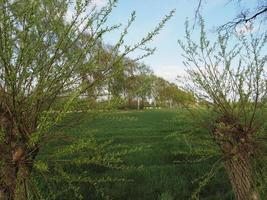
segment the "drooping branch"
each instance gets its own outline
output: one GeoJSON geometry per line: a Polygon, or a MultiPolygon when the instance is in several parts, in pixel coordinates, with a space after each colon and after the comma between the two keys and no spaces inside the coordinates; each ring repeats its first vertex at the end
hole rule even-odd
{"type": "MultiPolygon", "coordinates": [[[[264,5],[261,9],[257,10],[251,15],[250,12],[246,12],[242,11],[236,18],[231,21],[230,21],[219,27],[219,30],[235,30],[239,25],[243,25],[252,24],[254,20],[260,16],[267,13],[267,4],[265,7],[264,5]]],[[[251,27],[247,27],[248,30],[251,27]]]]}
{"type": "MultiPolygon", "coordinates": [[[[251,24],[253,24],[255,20],[262,18],[267,14],[267,1],[265,0],[263,1],[258,1],[258,5],[253,8],[249,8],[246,10],[241,10],[234,19],[233,19],[218,27],[218,30],[226,30],[230,31],[232,30],[236,30],[237,27],[241,25],[245,25],[246,27],[245,28],[249,29],[251,28],[251,24]],[[249,25],[249,27],[247,27],[248,23],[249,25]]],[[[198,0],[198,2],[197,6],[195,10],[195,22],[201,15],[201,8],[203,4],[203,2],[202,0],[198,0]]],[[[228,4],[236,1],[239,3],[243,1],[241,0],[229,0],[225,3],[228,4]]]]}

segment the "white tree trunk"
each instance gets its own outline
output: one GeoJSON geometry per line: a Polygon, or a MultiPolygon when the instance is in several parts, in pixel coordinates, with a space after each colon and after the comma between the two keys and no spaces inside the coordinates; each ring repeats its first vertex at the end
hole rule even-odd
{"type": "Polygon", "coordinates": [[[169,107],[172,108],[172,100],[170,100],[169,103],[169,107]]]}

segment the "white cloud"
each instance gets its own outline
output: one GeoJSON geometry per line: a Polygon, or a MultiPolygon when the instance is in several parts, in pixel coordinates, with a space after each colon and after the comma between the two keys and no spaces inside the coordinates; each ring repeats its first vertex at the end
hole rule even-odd
{"type": "Polygon", "coordinates": [[[251,22],[247,22],[247,23],[241,25],[236,28],[236,32],[241,35],[244,34],[253,33],[257,31],[257,27],[256,29],[251,22]]]}
{"type": "Polygon", "coordinates": [[[107,0],[94,0],[92,1],[96,6],[101,7],[107,4],[107,0]]]}
{"type": "Polygon", "coordinates": [[[185,68],[177,65],[161,65],[153,67],[154,74],[165,79],[171,82],[177,82],[177,77],[180,76],[184,76],[186,72],[185,73],[185,68]]]}

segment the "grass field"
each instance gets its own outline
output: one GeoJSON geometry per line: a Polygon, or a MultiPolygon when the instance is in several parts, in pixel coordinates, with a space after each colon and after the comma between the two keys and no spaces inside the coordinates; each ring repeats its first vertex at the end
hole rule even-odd
{"type": "MultiPolygon", "coordinates": [[[[135,111],[127,111],[103,113],[93,118],[88,114],[80,124],[64,130],[69,134],[85,137],[92,134],[100,141],[112,140],[111,146],[114,152],[118,151],[135,149],[135,151],[129,153],[123,157],[123,165],[128,167],[124,169],[111,169],[97,170],[92,174],[95,178],[108,176],[114,178],[126,180],[121,182],[105,183],[101,186],[103,190],[111,199],[120,200],[177,200],[190,199],[192,194],[199,188],[199,183],[196,179],[209,172],[213,165],[221,156],[217,154],[216,146],[212,146],[212,142],[206,129],[196,126],[192,117],[187,111],[181,110],[167,110],[135,111]],[[208,155],[213,156],[206,158],[208,155]]],[[[233,197],[227,177],[223,169],[220,169],[201,191],[200,195],[200,199],[208,199],[212,200],[221,199],[233,199],[233,197]]],[[[81,186],[84,199],[100,199],[88,185],[81,186]]]]}

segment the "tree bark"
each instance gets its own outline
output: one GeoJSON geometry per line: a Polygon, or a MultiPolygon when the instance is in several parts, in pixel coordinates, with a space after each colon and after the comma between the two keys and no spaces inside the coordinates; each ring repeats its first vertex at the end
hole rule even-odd
{"type": "Polygon", "coordinates": [[[260,198],[258,193],[255,187],[252,167],[251,162],[251,155],[255,154],[256,145],[253,141],[251,137],[251,132],[241,125],[230,118],[224,117],[218,119],[216,128],[213,131],[213,135],[216,142],[222,151],[224,158],[224,167],[228,175],[236,200],[259,200],[260,198]]]}
{"type": "Polygon", "coordinates": [[[0,157],[1,161],[0,172],[0,200],[27,200],[28,198],[27,196],[28,192],[27,186],[27,182],[30,176],[30,172],[33,164],[34,157],[27,157],[27,142],[22,139],[20,132],[16,129],[14,125],[11,117],[2,115],[0,118],[1,123],[0,124],[0,128],[2,127],[4,131],[4,138],[0,144],[0,157]]]}
{"type": "Polygon", "coordinates": [[[1,170],[1,174],[0,195],[0,200],[27,200],[28,198],[28,193],[27,182],[30,176],[30,166],[27,165],[23,163],[19,164],[9,160],[10,161],[5,161],[4,166],[1,170]]]}
{"type": "Polygon", "coordinates": [[[16,176],[16,171],[15,167],[11,164],[9,164],[5,163],[3,169],[2,168],[1,179],[1,183],[2,181],[0,189],[2,198],[4,200],[13,200],[15,196],[14,194],[15,194],[16,176]]]}
{"type": "Polygon", "coordinates": [[[229,177],[235,196],[236,200],[259,200],[259,196],[258,193],[254,187],[253,180],[252,168],[251,168],[249,155],[245,155],[248,153],[239,153],[228,159],[224,162],[224,166],[227,173],[229,177]]]}

